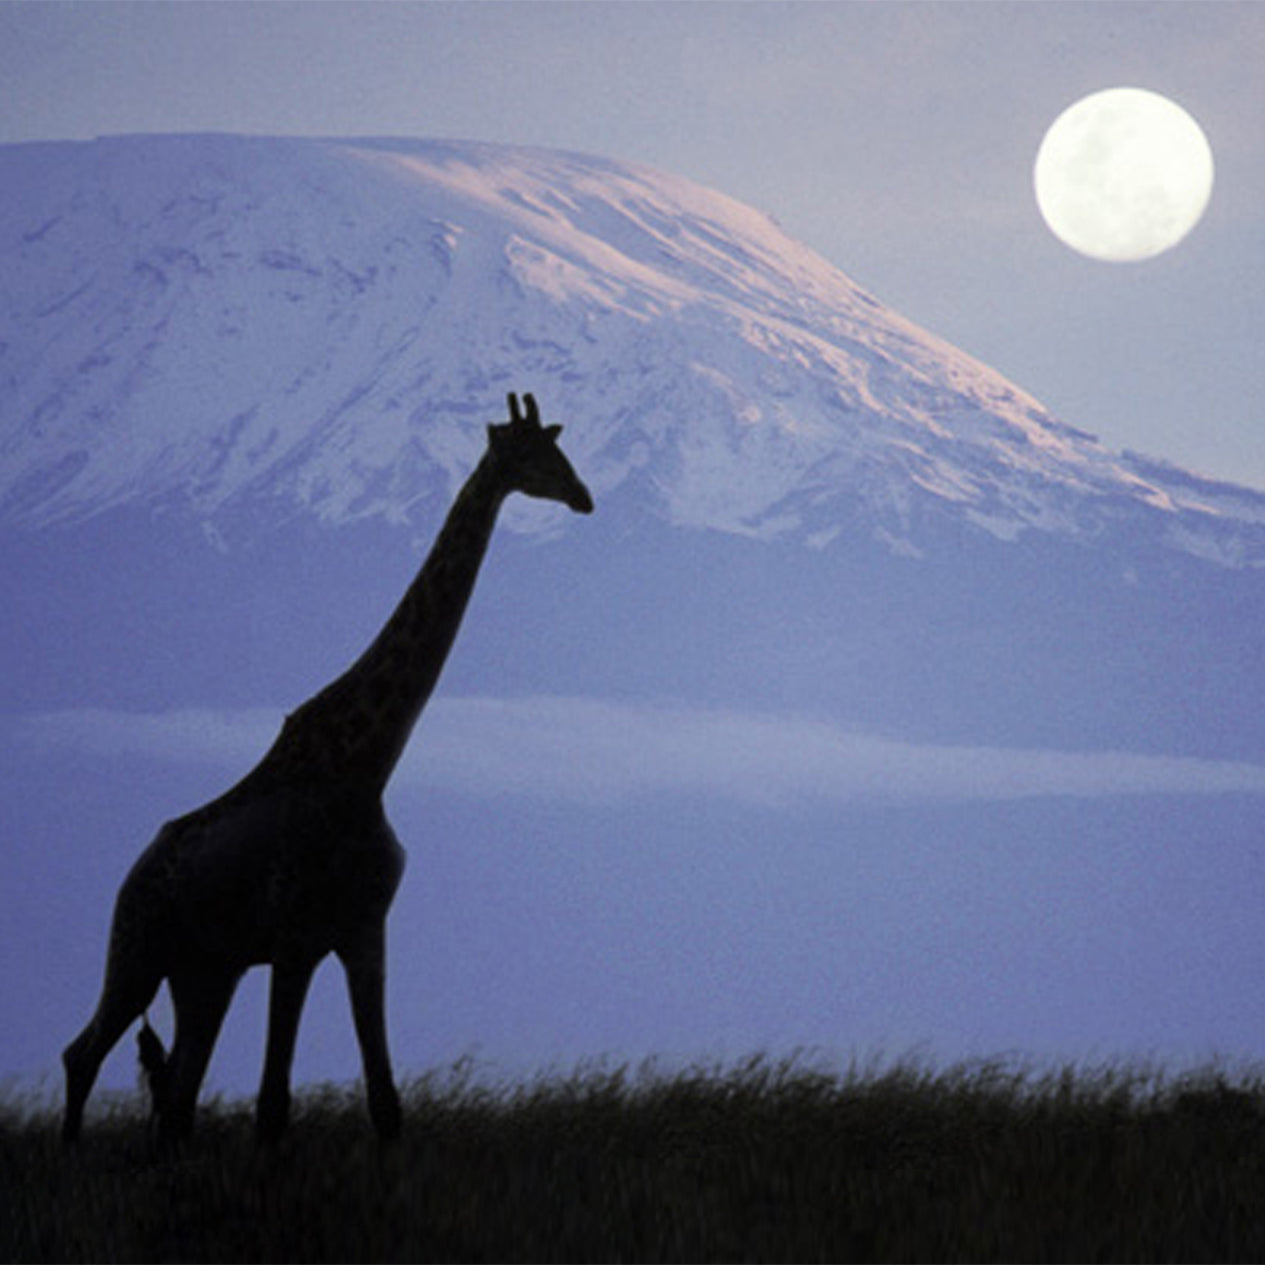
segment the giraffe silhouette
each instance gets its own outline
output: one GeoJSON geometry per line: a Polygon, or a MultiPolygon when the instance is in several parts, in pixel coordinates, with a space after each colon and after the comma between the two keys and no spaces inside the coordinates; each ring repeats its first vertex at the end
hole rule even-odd
{"type": "Polygon", "coordinates": [[[458,495],[426,560],[379,635],[349,669],[287,717],[275,742],[252,771],[220,798],[163,826],[126,876],[116,900],[102,994],[92,1020],[65,1050],[66,1100],[62,1138],[72,1142],[79,1134],[85,1102],[105,1057],[167,979],[175,1013],[175,1038],[169,1057],[146,1025],[142,1032],[142,1059],[153,1091],[160,1139],[177,1142],[192,1130],[197,1095],[226,1010],[241,976],[252,964],[272,965],[267,1046],[256,1112],[256,1132],[264,1140],[279,1138],[289,1118],[290,1072],[300,1015],[314,969],[332,951],[345,969],[373,1124],[384,1139],[399,1134],[400,1107],[391,1067],[384,1016],[385,921],[406,857],[384,814],[381,797],[453,644],[503,502],[512,491],[561,502],[580,514],[592,512],[593,499],[556,443],[561,426],[542,426],[532,394],[525,395],[525,416],[511,393],[509,422],[488,427],[488,449],[458,495]]]}

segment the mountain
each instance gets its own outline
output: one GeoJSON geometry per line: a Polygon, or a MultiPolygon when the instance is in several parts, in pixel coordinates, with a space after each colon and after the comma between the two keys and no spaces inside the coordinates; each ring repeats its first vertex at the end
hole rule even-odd
{"type": "MultiPolygon", "coordinates": [[[[0,993],[0,1072],[48,1072],[93,1005],[116,884],[159,823],[222,792],[265,751],[283,714],[331,680],[370,642],[416,570],[510,391],[533,391],[598,505],[583,519],[513,497],[451,657],[387,798],[411,860],[391,923],[390,1014],[397,1065],[412,1073],[467,1053],[519,1071],[594,1054],[695,1058],[815,1045],[833,1053],[1084,1057],[1220,1053],[1263,1057],[1265,735],[1259,637],[1265,622],[1265,496],[1101,445],[989,369],[889,310],[758,212],[683,179],[604,159],[484,144],[180,136],[0,147],[0,993]]],[[[355,1077],[359,1068],[339,982],[322,971],[300,1037],[297,1080],[355,1077]]],[[[248,1093],[258,1078],[265,999],[252,973],[211,1067],[213,1084],[248,1093]]],[[[129,1044],[106,1067],[107,1084],[134,1083],[129,1044]]]]}
{"type": "MultiPolygon", "coordinates": [[[[247,504],[339,524],[368,517],[406,523],[446,499],[479,447],[481,426],[507,389],[533,384],[553,415],[572,420],[571,444],[603,501],[628,501],[672,524],[821,545],[860,532],[908,553],[926,550],[944,518],[1008,541],[1029,530],[1084,541],[1127,527],[1230,566],[1265,563],[1265,496],[1103,447],[994,372],[892,312],[761,214],[718,193],[644,167],[564,153],[473,144],[179,136],[0,149],[0,266],[7,281],[0,319],[0,521],[34,526],[87,519],[117,505],[155,505],[209,522],[247,504]]],[[[554,521],[519,513],[520,528],[554,521]]]]}

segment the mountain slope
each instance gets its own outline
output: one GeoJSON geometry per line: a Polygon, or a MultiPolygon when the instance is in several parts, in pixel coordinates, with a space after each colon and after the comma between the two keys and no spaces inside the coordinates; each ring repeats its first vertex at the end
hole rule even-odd
{"type": "MultiPolygon", "coordinates": [[[[991,370],[893,313],[758,212],[677,177],[602,159],[497,146],[396,141],[326,141],[208,136],[137,138],[0,148],[0,264],[7,279],[0,314],[0,521],[33,525],[86,518],[118,504],[162,504],[203,519],[252,503],[338,522],[370,516],[405,522],[449,495],[507,389],[536,389],[551,416],[570,421],[569,445],[605,501],[617,490],[671,523],[820,544],[855,531],[919,553],[945,517],[1007,540],[1029,530],[1088,540],[1126,523],[1179,549],[1231,564],[1265,562],[1265,496],[1104,449],[991,370]]],[[[552,523],[548,512],[518,509],[517,527],[552,523]]]]}

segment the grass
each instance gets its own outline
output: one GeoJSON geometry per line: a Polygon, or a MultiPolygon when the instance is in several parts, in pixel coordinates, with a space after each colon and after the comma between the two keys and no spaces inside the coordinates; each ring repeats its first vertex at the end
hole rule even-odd
{"type": "Polygon", "coordinates": [[[213,1101],[202,1108],[195,1140],[174,1158],[155,1156],[139,1100],[119,1102],[89,1119],[79,1148],[62,1151],[54,1113],[13,1100],[0,1106],[0,1259],[11,1261],[956,1261],[1265,1261],[1265,1073],[1210,1069],[1174,1078],[1143,1069],[1033,1071],[998,1061],[937,1072],[912,1064],[828,1074],[802,1062],[757,1059],[678,1073],[600,1067],[518,1085],[478,1085],[466,1065],[407,1085],[405,1138],[386,1148],[377,1145],[358,1092],[326,1087],[298,1096],[293,1127],[279,1148],[261,1151],[252,1140],[250,1103],[213,1101]]]}

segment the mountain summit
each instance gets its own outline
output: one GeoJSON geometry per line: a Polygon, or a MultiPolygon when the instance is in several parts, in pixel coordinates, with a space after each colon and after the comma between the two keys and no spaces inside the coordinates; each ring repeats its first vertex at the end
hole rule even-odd
{"type": "MultiPolygon", "coordinates": [[[[899,317],[764,215],[721,194],[641,166],[566,153],[468,143],[162,136],[0,147],[0,521],[31,526],[89,518],[117,505],[160,505],[207,520],[250,504],[337,522],[374,517],[403,523],[443,502],[477,450],[481,428],[508,389],[534,388],[552,417],[573,422],[569,439],[602,500],[630,498],[669,523],[824,546],[842,533],[872,536],[900,552],[920,552],[945,518],[1006,541],[1030,530],[1082,541],[1123,529],[1228,565],[1265,563],[1265,495],[1104,448],[984,365],[899,317]]],[[[541,526],[540,511],[515,514],[520,529],[541,526]]]]}

